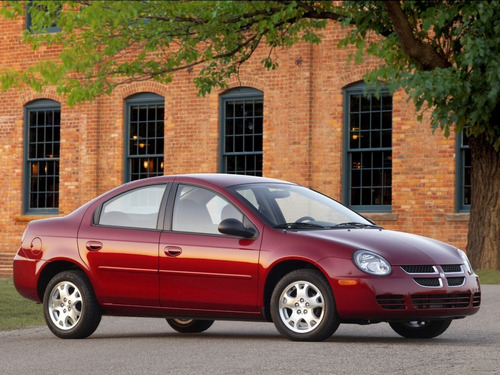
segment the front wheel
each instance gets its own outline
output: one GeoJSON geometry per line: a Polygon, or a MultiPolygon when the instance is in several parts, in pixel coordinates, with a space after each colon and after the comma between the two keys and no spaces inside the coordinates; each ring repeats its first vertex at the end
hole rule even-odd
{"type": "Polygon", "coordinates": [[[453,319],[444,319],[446,320],[422,321],[394,322],[389,323],[392,329],[397,333],[402,336],[406,338],[433,338],[438,336],[445,332],[450,325],[453,319]]]}
{"type": "Polygon", "coordinates": [[[334,297],[328,282],[319,271],[308,269],[300,269],[285,275],[277,284],[272,294],[271,301],[271,313],[273,321],[278,331],[284,336],[291,340],[298,341],[322,341],[328,338],[335,332],[339,325],[339,321],[336,311],[334,297]]]}
{"type": "Polygon", "coordinates": [[[64,339],[78,339],[87,337],[93,333],[97,328],[100,322],[102,313],[95,296],[92,287],[85,274],[80,271],[64,271],[54,276],[49,283],[44,293],[43,304],[44,316],[49,329],[57,336],[64,339]]]}
{"type": "Polygon", "coordinates": [[[214,321],[212,320],[199,320],[188,318],[177,318],[171,319],[167,318],[166,321],[172,328],[178,332],[183,333],[200,333],[205,331],[213,325],[214,321]]]}

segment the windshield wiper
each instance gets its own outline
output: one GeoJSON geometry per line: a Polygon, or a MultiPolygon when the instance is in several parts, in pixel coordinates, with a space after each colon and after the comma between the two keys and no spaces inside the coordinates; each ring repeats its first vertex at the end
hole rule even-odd
{"type": "Polygon", "coordinates": [[[357,222],[347,222],[343,223],[340,223],[333,226],[330,228],[367,228],[382,229],[382,227],[374,224],[363,223],[357,222]]]}
{"type": "Polygon", "coordinates": [[[280,224],[273,226],[273,228],[278,229],[320,229],[325,228],[324,226],[316,224],[308,223],[301,222],[301,223],[294,222],[292,223],[288,223],[280,224]]]}

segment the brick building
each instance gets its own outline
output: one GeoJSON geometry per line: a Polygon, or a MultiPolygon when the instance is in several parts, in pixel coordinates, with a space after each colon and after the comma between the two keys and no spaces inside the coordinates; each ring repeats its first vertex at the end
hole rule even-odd
{"type": "MultiPolygon", "coordinates": [[[[373,61],[360,65],[347,65],[348,50],[338,50],[337,44],[344,32],[333,22],[324,33],[325,38],[319,46],[300,44],[290,49],[276,51],[280,69],[268,72],[258,63],[269,51],[262,46],[229,84],[229,89],[198,98],[192,79],[196,71],[178,73],[171,84],[165,86],[152,82],[133,83],[119,87],[110,95],[70,108],[51,86],[39,93],[26,89],[0,92],[0,182],[2,201],[0,257],[0,277],[12,274],[12,259],[19,245],[24,228],[30,220],[55,215],[65,215],[92,198],[126,181],[161,174],[208,172],[230,172],[256,174],[288,180],[309,186],[345,203],[389,229],[407,231],[431,237],[465,248],[467,238],[469,192],[467,147],[458,145],[454,135],[447,139],[439,131],[433,134],[428,123],[418,123],[413,106],[403,92],[362,97],[362,75],[372,67],[373,61]]],[[[27,20],[21,17],[13,21],[0,18],[0,69],[27,67],[39,59],[58,54],[56,49],[41,49],[34,52],[20,41],[27,20]]]]}

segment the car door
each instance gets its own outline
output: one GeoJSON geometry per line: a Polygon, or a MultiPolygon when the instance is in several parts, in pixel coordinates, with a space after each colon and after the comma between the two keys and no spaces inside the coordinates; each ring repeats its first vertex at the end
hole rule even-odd
{"type": "Polygon", "coordinates": [[[260,236],[250,239],[239,238],[219,233],[217,229],[218,225],[223,219],[231,217],[236,218],[248,226],[254,225],[234,205],[220,195],[211,190],[196,186],[179,184],[176,191],[170,230],[161,233],[159,262],[160,280],[160,300],[162,306],[175,309],[255,312],[257,308],[258,280],[258,264],[260,241],[260,236]]]}
{"type": "Polygon", "coordinates": [[[91,218],[88,225],[83,224],[79,232],[78,240],[80,253],[89,266],[95,279],[99,294],[105,304],[114,304],[144,306],[159,306],[158,249],[161,230],[158,225],[159,221],[163,222],[163,217],[160,213],[164,206],[163,199],[167,185],[163,184],[143,186],[123,193],[110,199],[98,207],[96,212],[90,212],[91,218]]]}

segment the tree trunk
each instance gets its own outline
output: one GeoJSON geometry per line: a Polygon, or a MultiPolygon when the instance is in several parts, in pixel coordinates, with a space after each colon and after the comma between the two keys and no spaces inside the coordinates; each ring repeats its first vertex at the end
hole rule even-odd
{"type": "Polygon", "coordinates": [[[471,151],[472,184],[470,220],[468,234],[468,242],[466,251],[475,269],[500,269],[500,155],[486,139],[484,135],[469,138],[469,144],[471,151]]]}

